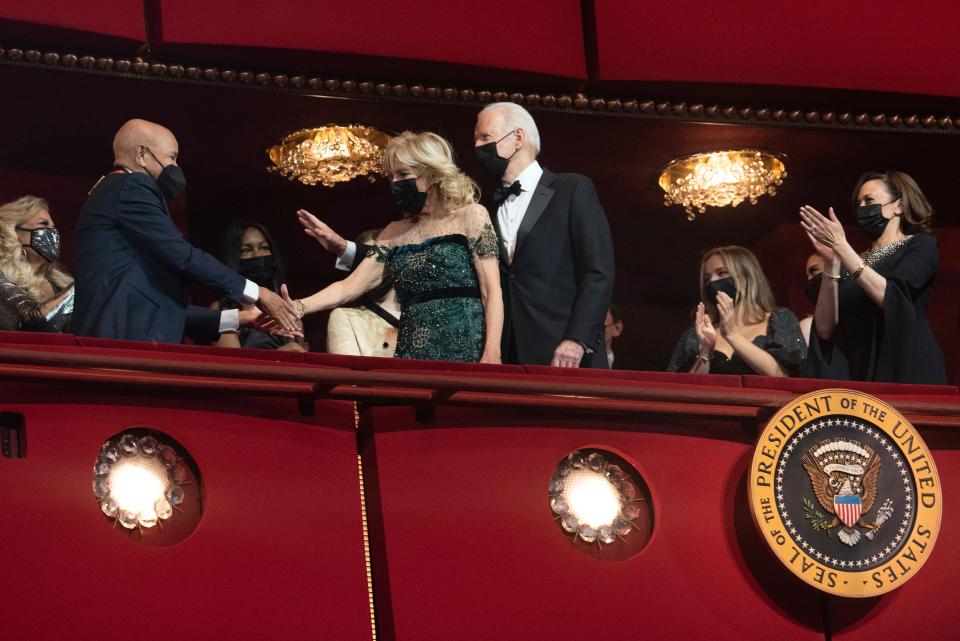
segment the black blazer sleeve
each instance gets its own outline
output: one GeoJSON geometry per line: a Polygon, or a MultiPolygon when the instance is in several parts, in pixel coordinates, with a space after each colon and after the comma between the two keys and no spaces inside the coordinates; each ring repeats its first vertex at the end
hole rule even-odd
{"type": "Polygon", "coordinates": [[[353,263],[351,266],[351,271],[355,270],[367,255],[372,248],[370,245],[358,242],[356,245],[356,250],[353,263]]]}
{"type": "Polygon", "coordinates": [[[163,201],[155,182],[148,175],[135,173],[127,176],[121,188],[118,206],[118,223],[125,237],[145,255],[150,255],[173,271],[210,287],[223,296],[241,303],[245,280],[241,275],[228,268],[210,255],[194,247],[183,237],[162,205],[163,201]]]}
{"type": "Polygon", "coordinates": [[[573,193],[570,214],[571,239],[577,280],[577,295],[564,334],[565,338],[578,340],[593,350],[601,349],[598,341],[601,337],[604,319],[612,298],[615,270],[613,242],[605,214],[600,204],[593,182],[588,178],[582,176],[573,193]]]}
{"type": "Polygon", "coordinates": [[[216,342],[219,338],[221,312],[211,308],[189,305],[186,312],[184,335],[197,342],[216,342]]]}

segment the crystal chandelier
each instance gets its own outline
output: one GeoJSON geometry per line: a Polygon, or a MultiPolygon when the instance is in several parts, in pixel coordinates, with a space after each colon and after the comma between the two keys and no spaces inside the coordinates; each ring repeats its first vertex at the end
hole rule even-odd
{"type": "Polygon", "coordinates": [[[270,148],[267,153],[273,165],[267,171],[277,172],[291,180],[298,180],[307,185],[323,184],[328,187],[366,175],[371,182],[376,178],[370,174],[380,173],[384,150],[391,136],[374,128],[358,125],[327,125],[297,131],[286,136],[280,144],[270,148]]]}
{"type": "Polygon", "coordinates": [[[683,206],[689,220],[694,220],[697,213],[703,214],[706,207],[736,206],[746,200],[755,205],[759,196],[768,195],[773,196],[787,173],[781,155],[753,149],[735,149],[696,154],[672,160],[661,172],[658,183],[665,193],[664,202],[666,206],[678,204],[683,206]]]}

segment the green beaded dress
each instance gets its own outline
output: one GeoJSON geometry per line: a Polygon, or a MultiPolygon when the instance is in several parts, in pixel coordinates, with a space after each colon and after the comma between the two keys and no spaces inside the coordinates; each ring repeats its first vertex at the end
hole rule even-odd
{"type": "Polygon", "coordinates": [[[395,357],[411,359],[474,362],[479,361],[483,353],[485,337],[485,319],[474,260],[497,259],[498,240],[488,218],[471,237],[466,233],[450,233],[427,238],[419,242],[372,247],[371,254],[384,264],[394,280],[394,286],[401,304],[401,315],[395,357]]]}

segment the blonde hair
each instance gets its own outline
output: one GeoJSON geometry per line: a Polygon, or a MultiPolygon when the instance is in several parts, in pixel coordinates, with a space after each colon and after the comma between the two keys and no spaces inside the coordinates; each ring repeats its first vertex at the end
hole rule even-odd
{"type": "Polygon", "coordinates": [[[406,165],[421,175],[435,179],[435,183],[429,188],[436,186],[440,205],[445,211],[450,212],[478,202],[479,190],[477,184],[456,166],[451,146],[442,136],[429,132],[416,133],[409,131],[404,131],[390,141],[385,149],[383,163],[383,171],[389,176],[398,165],[406,165]]]}
{"type": "Polygon", "coordinates": [[[35,272],[33,266],[26,260],[16,227],[23,224],[41,211],[49,211],[49,205],[44,199],[33,196],[25,196],[0,206],[0,271],[7,280],[24,290],[29,297],[39,302],[46,298],[43,287],[45,278],[59,288],[65,287],[72,283],[73,279],[59,268],[55,263],[48,266],[45,275],[40,275],[35,272]]]}
{"type": "Polygon", "coordinates": [[[707,291],[708,282],[705,271],[706,262],[713,256],[718,256],[723,262],[728,272],[733,279],[737,290],[736,304],[740,305],[744,313],[744,321],[750,323],[760,323],[775,309],[775,300],[767,279],[754,254],[749,250],[740,246],[724,246],[708,250],[703,256],[700,266],[700,294],[709,315],[715,323],[719,317],[718,311],[707,291]]]}

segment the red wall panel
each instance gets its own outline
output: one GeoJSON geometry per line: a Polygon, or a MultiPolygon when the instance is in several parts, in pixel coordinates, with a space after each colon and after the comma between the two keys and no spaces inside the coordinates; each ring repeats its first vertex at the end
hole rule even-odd
{"type": "Polygon", "coordinates": [[[374,412],[375,456],[364,461],[376,466],[391,603],[385,607],[383,591],[377,589],[378,613],[391,610],[395,639],[660,639],[748,639],[762,631],[765,639],[822,639],[819,595],[779,566],[758,536],[749,511],[743,482],[753,445],[707,437],[712,422],[701,422],[700,436],[667,435],[656,419],[625,422],[544,417],[524,421],[515,414],[439,410],[435,424],[414,426],[407,411],[374,412]],[[605,447],[635,462],[654,496],[654,534],[645,549],[623,562],[603,561],[576,549],[557,525],[549,508],[547,486],[556,465],[567,453],[582,447],[605,447]]]}
{"type": "Polygon", "coordinates": [[[466,0],[427,0],[419,3],[339,2],[304,0],[264,3],[254,0],[224,1],[160,0],[164,44],[203,44],[345,53],[465,64],[583,78],[585,70],[579,2],[575,0],[491,0],[482,4],[466,0]]]}
{"type": "Polygon", "coordinates": [[[146,34],[144,4],[143,0],[112,0],[108,2],[85,0],[44,0],[40,2],[23,2],[16,0],[0,0],[0,20],[4,19],[40,25],[95,33],[133,40],[146,41],[146,34]]]}
{"type": "Polygon", "coordinates": [[[326,419],[305,427],[303,418],[279,418],[294,402],[258,409],[236,398],[224,405],[211,396],[206,409],[172,395],[163,400],[99,395],[96,404],[63,403],[83,393],[34,387],[39,402],[12,402],[8,382],[1,409],[24,414],[28,448],[26,459],[0,459],[0,550],[0,591],[3,595],[2,639],[87,639],[133,637],[140,639],[370,639],[352,403],[321,403],[317,410],[326,419]],[[113,530],[99,510],[91,489],[91,470],[102,441],[130,425],[149,425],[174,437],[192,454],[201,472],[205,490],[205,511],[196,530],[185,541],[164,548],[142,545],[113,530]]]}
{"type": "Polygon", "coordinates": [[[624,80],[762,84],[869,90],[952,96],[960,96],[960,76],[956,72],[956,25],[960,15],[960,5],[954,0],[930,0],[916,4],[882,0],[868,4],[815,0],[802,4],[753,1],[733,3],[663,3],[628,0],[604,0],[596,3],[600,75],[603,80],[624,80]]]}

